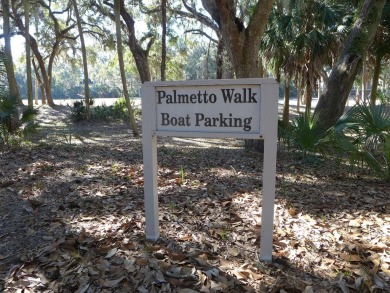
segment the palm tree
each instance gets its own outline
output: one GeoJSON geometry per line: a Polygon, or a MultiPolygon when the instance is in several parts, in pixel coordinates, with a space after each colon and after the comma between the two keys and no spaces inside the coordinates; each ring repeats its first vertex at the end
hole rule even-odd
{"type": "Polygon", "coordinates": [[[283,14],[283,7],[281,8],[281,3],[279,3],[279,7],[271,12],[266,30],[260,46],[260,49],[268,63],[274,70],[274,74],[278,83],[281,83],[281,76],[283,73],[284,79],[284,98],[283,121],[284,125],[289,125],[289,109],[290,89],[290,85],[294,65],[295,67],[294,57],[291,53],[292,49],[292,19],[291,14],[283,14]]]}
{"type": "Polygon", "coordinates": [[[311,0],[307,1],[296,1],[292,9],[292,19],[294,22],[295,31],[297,32],[293,45],[295,55],[297,60],[296,75],[301,81],[304,86],[304,100],[306,104],[306,111],[308,114],[311,110],[312,93],[315,89],[317,82],[322,76],[327,77],[323,67],[326,65],[332,65],[334,59],[340,47],[340,41],[346,33],[346,27],[344,21],[350,19],[345,17],[345,12],[348,16],[347,6],[336,5],[327,3],[323,1],[311,0]]]}
{"type": "Polygon", "coordinates": [[[339,45],[338,41],[340,34],[344,33],[343,18],[347,20],[342,12],[346,10],[344,6],[328,4],[317,0],[312,0],[308,1],[289,1],[289,3],[278,2],[277,8],[271,13],[270,18],[261,46],[261,50],[274,69],[276,79],[279,83],[282,75],[285,80],[285,105],[283,115],[283,120],[286,125],[289,119],[289,86],[292,79],[300,92],[301,84],[305,89],[306,112],[310,112],[311,108],[311,97],[318,80],[322,77],[326,78],[326,74],[324,70],[324,65],[331,65],[339,45]]]}

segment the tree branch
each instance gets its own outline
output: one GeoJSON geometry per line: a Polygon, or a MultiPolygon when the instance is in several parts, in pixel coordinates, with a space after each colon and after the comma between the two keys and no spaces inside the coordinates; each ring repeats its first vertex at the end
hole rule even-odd
{"type": "Polygon", "coordinates": [[[199,35],[202,35],[206,37],[213,42],[217,44],[218,44],[218,40],[214,38],[213,38],[208,34],[202,30],[198,29],[189,29],[191,30],[187,30],[183,33],[191,33],[199,35]]]}
{"type": "Polygon", "coordinates": [[[179,15],[190,18],[193,18],[199,21],[199,22],[212,29],[218,34],[219,34],[219,28],[217,24],[211,19],[205,15],[199,12],[194,8],[188,5],[189,4],[185,1],[187,0],[182,0],[182,2],[184,6],[189,12],[189,13],[183,11],[177,10],[170,10],[173,12],[179,15]]]}

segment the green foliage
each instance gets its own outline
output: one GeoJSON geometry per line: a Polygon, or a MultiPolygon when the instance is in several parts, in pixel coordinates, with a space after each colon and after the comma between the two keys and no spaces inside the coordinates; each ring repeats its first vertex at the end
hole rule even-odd
{"type": "Polygon", "coordinates": [[[390,104],[390,92],[388,92],[378,91],[378,94],[377,94],[381,104],[390,104]]]}
{"type": "Polygon", "coordinates": [[[0,144],[18,144],[22,140],[26,138],[37,130],[38,124],[34,120],[39,111],[27,107],[20,115],[19,106],[17,100],[9,95],[7,89],[7,83],[6,74],[4,66],[4,60],[5,56],[0,48],[0,144]]]}
{"type": "Polygon", "coordinates": [[[364,105],[356,105],[344,114],[334,127],[334,134],[338,141],[337,145],[338,149],[342,150],[347,153],[354,161],[358,160],[367,164],[376,175],[386,180],[390,180],[390,109],[383,105],[370,106],[364,105]]]}
{"type": "Polygon", "coordinates": [[[285,148],[286,146],[289,151],[292,145],[292,135],[291,126],[288,122],[287,126],[283,121],[284,120],[278,120],[278,142],[281,147],[282,144],[285,148]]]}
{"type": "Polygon", "coordinates": [[[110,106],[102,105],[103,106],[98,106],[91,108],[91,120],[100,121],[114,121],[120,119],[118,116],[118,114],[114,108],[114,106],[110,106]]]}
{"type": "MultiPolygon", "coordinates": [[[[126,104],[126,100],[123,98],[119,98],[114,104],[114,108],[117,113],[118,117],[120,117],[123,121],[127,121],[129,120],[129,116],[128,111],[126,104]]],[[[134,101],[130,100],[130,103],[132,107],[134,114],[135,117],[140,116],[141,116],[141,109],[139,108],[135,105],[134,101]]]]}
{"type": "Polygon", "coordinates": [[[302,114],[293,120],[291,126],[291,131],[292,143],[302,152],[303,158],[310,152],[314,153],[319,150],[319,146],[321,141],[325,136],[325,134],[321,128],[321,123],[318,115],[314,114],[313,115],[305,113],[306,114],[302,114]]]}
{"type": "MultiPolygon", "coordinates": [[[[119,98],[114,104],[109,106],[105,105],[92,107],[90,108],[91,114],[90,119],[94,121],[119,121],[117,120],[129,121],[128,111],[127,109],[126,102],[124,98],[119,98]]],[[[71,110],[70,117],[72,121],[77,122],[82,121],[86,119],[86,112],[85,114],[86,109],[83,101],[74,102],[74,105],[71,110]]],[[[133,103],[134,114],[139,116],[140,111],[134,107],[133,103]]]]}
{"type": "Polygon", "coordinates": [[[286,144],[290,147],[290,144],[302,152],[302,159],[315,158],[307,155],[315,155],[319,153],[338,162],[347,159],[350,163],[351,169],[355,166],[368,166],[375,175],[385,180],[390,180],[390,107],[383,105],[378,105],[374,107],[366,105],[356,105],[346,112],[332,128],[325,132],[321,130],[321,123],[318,116],[303,114],[298,117],[289,125],[284,125],[281,121],[279,124],[279,142],[286,144]]]}
{"type": "Polygon", "coordinates": [[[8,95],[3,95],[5,96],[0,96],[0,142],[6,144],[17,144],[26,139],[32,134],[36,132],[38,125],[34,120],[38,112],[36,109],[26,108],[19,116],[19,110],[17,101],[8,95]]]}
{"type": "Polygon", "coordinates": [[[73,107],[71,108],[70,117],[72,121],[77,122],[81,121],[86,119],[86,108],[83,101],[76,101],[73,103],[73,107]]]}
{"type": "Polygon", "coordinates": [[[129,119],[128,111],[127,109],[126,102],[125,98],[119,98],[114,104],[114,111],[116,112],[120,119],[125,120],[123,121],[128,121],[129,119]]]}

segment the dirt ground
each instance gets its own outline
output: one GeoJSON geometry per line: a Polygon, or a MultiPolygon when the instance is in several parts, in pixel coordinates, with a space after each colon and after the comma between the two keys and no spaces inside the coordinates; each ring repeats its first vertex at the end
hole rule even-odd
{"type": "Polygon", "coordinates": [[[258,261],[261,223],[262,171],[262,156],[258,153],[244,150],[242,140],[218,139],[159,138],[158,160],[160,221],[161,237],[156,243],[145,242],[144,228],[142,144],[140,138],[133,137],[128,125],[121,123],[107,123],[87,122],[72,124],[68,118],[69,106],[40,107],[41,132],[33,143],[22,147],[0,149],[0,291],[9,292],[266,292],[390,292],[390,184],[374,179],[366,170],[358,170],[339,162],[321,159],[305,162],[296,160],[295,154],[284,149],[278,151],[273,263],[269,264],[258,261]]]}

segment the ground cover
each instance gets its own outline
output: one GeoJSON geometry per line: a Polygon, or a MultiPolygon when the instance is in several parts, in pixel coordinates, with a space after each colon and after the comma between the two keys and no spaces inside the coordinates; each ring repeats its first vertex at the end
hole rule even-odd
{"type": "Polygon", "coordinates": [[[390,184],[373,179],[366,170],[351,170],[350,166],[328,160],[297,161],[292,152],[282,149],[278,150],[274,246],[273,263],[267,264],[258,261],[261,223],[261,185],[262,155],[244,150],[240,140],[226,139],[222,140],[169,138],[159,139],[158,159],[160,218],[161,238],[155,243],[146,243],[144,231],[142,152],[141,139],[132,137],[128,126],[121,123],[84,123],[72,124],[67,117],[70,107],[59,106],[53,109],[42,106],[39,119],[43,130],[35,143],[27,147],[2,149],[0,159],[0,292],[111,292],[366,292],[390,292],[390,184]]]}

